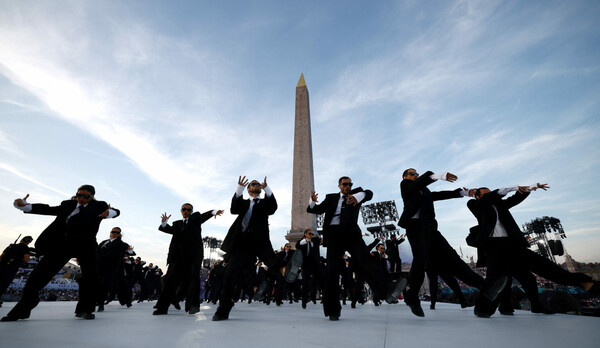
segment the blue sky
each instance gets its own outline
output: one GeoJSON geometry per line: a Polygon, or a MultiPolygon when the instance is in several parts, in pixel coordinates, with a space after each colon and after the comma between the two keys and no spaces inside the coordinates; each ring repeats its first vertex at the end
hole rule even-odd
{"type": "MultiPolygon", "coordinates": [[[[36,236],[51,222],[51,217],[24,215],[12,207],[12,200],[30,193],[29,201],[56,204],[72,195],[81,183],[95,184],[98,197],[121,209],[122,217],[102,224],[98,239],[106,239],[112,226],[119,225],[140,256],[164,267],[170,237],[157,230],[162,212],[178,217],[181,204],[190,201],[197,210],[226,209],[225,215],[204,225],[203,234],[223,238],[234,217],[227,212],[239,175],[262,179],[266,175],[280,206],[271,220],[271,237],[275,248],[281,247],[290,224],[295,86],[303,72],[310,92],[316,190],[323,195],[337,190],[337,179],[344,174],[375,193],[374,201],[400,200],[399,184],[403,169],[450,171],[460,178],[455,184],[437,182],[431,189],[486,186],[494,188],[518,184],[549,183],[551,190],[535,193],[512,211],[520,225],[542,215],[559,217],[567,233],[565,248],[577,261],[598,261],[600,242],[600,189],[596,175],[600,169],[600,28],[600,7],[596,1],[448,1],[442,2],[398,1],[364,2],[198,1],[182,2],[136,1],[125,2],[66,1],[60,2],[0,1],[0,245],[6,245],[21,233],[36,236]]],[[[436,204],[440,229],[453,246],[470,256],[476,253],[463,241],[474,222],[463,198],[436,204]]]]}

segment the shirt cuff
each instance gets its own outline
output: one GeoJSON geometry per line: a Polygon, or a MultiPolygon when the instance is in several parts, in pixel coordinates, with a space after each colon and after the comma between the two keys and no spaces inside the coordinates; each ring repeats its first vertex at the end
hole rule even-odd
{"type": "Polygon", "coordinates": [[[461,189],[461,191],[459,192],[462,197],[465,197],[469,195],[469,190],[461,189]]]}
{"type": "Polygon", "coordinates": [[[31,212],[32,209],[32,205],[30,204],[28,204],[22,207],[20,207],[15,204],[14,203],[14,207],[22,211],[27,213],[31,212]]]}
{"type": "Polygon", "coordinates": [[[116,211],[112,209],[108,209],[109,214],[108,214],[107,218],[113,218],[117,216],[117,212],[116,211]]]}
{"type": "Polygon", "coordinates": [[[265,193],[266,196],[269,197],[273,195],[273,193],[271,189],[270,190],[270,186],[268,186],[263,189],[265,193]]]}
{"type": "Polygon", "coordinates": [[[243,195],[243,191],[245,187],[246,186],[240,185],[238,184],[235,195],[237,196],[235,197],[239,197],[243,195]]]}
{"type": "Polygon", "coordinates": [[[445,173],[435,173],[429,176],[433,180],[446,180],[447,178],[447,172],[443,172],[445,173]]]}
{"type": "Polygon", "coordinates": [[[312,208],[316,205],[316,201],[315,203],[312,199],[312,196],[309,200],[309,207],[312,208]]]}
{"type": "Polygon", "coordinates": [[[168,223],[169,218],[167,218],[163,223],[162,221],[161,226],[162,228],[166,227],[166,226],[168,223]]]}
{"type": "Polygon", "coordinates": [[[367,195],[363,192],[359,192],[353,195],[356,199],[359,204],[366,196],[367,195]]]}
{"type": "Polygon", "coordinates": [[[519,186],[512,186],[510,187],[502,188],[498,190],[498,194],[502,196],[504,196],[510,192],[518,190],[519,186]]]}

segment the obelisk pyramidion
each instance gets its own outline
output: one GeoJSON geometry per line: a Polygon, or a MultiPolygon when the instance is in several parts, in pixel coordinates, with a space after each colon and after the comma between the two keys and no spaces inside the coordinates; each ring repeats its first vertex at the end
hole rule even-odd
{"type": "Polygon", "coordinates": [[[291,229],[285,238],[291,243],[294,243],[302,238],[305,230],[311,227],[315,232],[317,229],[317,224],[316,215],[305,212],[310,199],[311,193],[314,189],[314,181],[310,116],[309,96],[303,74],[302,73],[296,88],[295,117],[294,148],[293,167],[293,177],[291,223],[291,229]]]}

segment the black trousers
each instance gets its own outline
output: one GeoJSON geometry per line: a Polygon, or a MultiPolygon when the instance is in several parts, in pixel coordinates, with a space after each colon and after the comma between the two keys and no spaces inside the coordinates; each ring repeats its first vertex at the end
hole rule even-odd
{"type": "Polygon", "coordinates": [[[200,270],[201,260],[183,260],[172,261],[168,269],[164,279],[164,285],[157,302],[157,310],[167,310],[171,303],[186,298],[186,303],[185,307],[187,311],[194,306],[199,307],[200,295],[200,270]]]}
{"type": "Polygon", "coordinates": [[[80,267],[82,275],[79,281],[79,300],[76,306],[75,313],[91,313],[95,311],[96,283],[96,253],[97,243],[95,241],[78,241],[68,240],[48,251],[31,273],[23,290],[22,298],[8,314],[12,316],[25,317],[29,315],[32,309],[36,307],[39,302],[39,293],[62,268],[71,258],[77,258],[80,267]]]}
{"type": "Polygon", "coordinates": [[[339,226],[330,226],[328,232],[326,282],[323,297],[323,307],[325,316],[339,316],[341,312],[339,279],[343,262],[343,257],[346,251],[350,253],[355,270],[362,275],[373,291],[375,295],[381,298],[385,295],[388,286],[391,281],[390,275],[382,270],[376,262],[371,256],[364,241],[361,236],[355,237],[346,235],[339,226]]]}
{"type": "Polygon", "coordinates": [[[230,311],[233,306],[233,300],[235,288],[239,278],[251,267],[256,264],[257,257],[267,266],[270,273],[277,279],[279,284],[283,283],[283,278],[279,271],[282,265],[280,260],[274,252],[270,241],[260,243],[253,240],[248,236],[241,236],[232,250],[228,253],[229,263],[227,264],[223,281],[223,285],[218,307],[216,313],[221,316],[228,317],[230,311]]]}
{"type": "Polygon", "coordinates": [[[407,225],[406,230],[406,234],[411,247],[413,257],[413,261],[409,272],[408,283],[408,288],[406,293],[405,302],[410,304],[419,303],[418,293],[423,283],[425,275],[425,271],[429,266],[430,259],[429,254],[429,245],[433,231],[437,231],[437,223],[434,221],[430,223],[423,222],[419,219],[412,219],[407,225]]]}
{"type": "MultiPolygon", "coordinates": [[[[317,285],[321,288],[323,288],[325,284],[325,276],[322,270],[318,259],[312,258],[307,256],[303,259],[302,270],[302,299],[303,303],[307,303],[309,300],[309,298],[316,298],[316,293],[317,285]]],[[[297,250],[296,252],[301,252],[297,250]]]]}
{"type": "MultiPolygon", "coordinates": [[[[540,307],[537,285],[535,277],[530,271],[531,255],[526,251],[530,250],[521,246],[517,246],[508,238],[491,238],[488,244],[485,248],[485,252],[487,260],[487,274],[481,292],[486,292],[494,282],[502,276],[513,277],[519,281],[532,305],[532,308],[540,307]]],[[[488,300],[485,296],[479,296],[475,307],[475,311],[491,315],[495,312],[499,302],[505,303],[510,302],[510,284],[508,284],[496,300],[492,302],[488,300]]]]}
{"type": "Polygon", "coordinates": [[[451,278],[455,277],[461,280],[468,285],[480,289],[483,285],[484,279],[476,273],[464,262],[439,231],[434,231],[431,236],[429,254],[431,259],[430,262],[430,267],[434,274],[436,271],[449,286],[448,281],[452,282],[451,278]]]}

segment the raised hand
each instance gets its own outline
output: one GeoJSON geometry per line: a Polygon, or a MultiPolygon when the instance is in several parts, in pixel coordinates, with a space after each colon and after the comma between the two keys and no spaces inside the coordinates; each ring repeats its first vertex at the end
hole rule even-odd
{"type": "Polygon", "coordinates": [[[348,195],[347,198],[348,204],[353,205],[353,206],[357,204],[358,204],[358,202],[356,198],[352,195],[348,195]]]}
{"type": "Polygon", "coordinates": [[[267,178],[266,175],[262,184],[262,189],[266,188],[267,186],[267,178]]]}
{"type": "Polygon", "coordinates": [[[109,213],[109,211],[111,208],[110,204],[109,203],[107,210],[97,216],[103,218],[104,218],[108,217],[109,213]]]}
{"type": "Polygon", "coordinates": [[[318,202],[318,194],[314,191],[312,191],[311,194],[311,200],[314,202],[318,202]]]}
{"type": "Polygon", "coordinates": [[[241,186],[245,186],[244,187],[248,185],[249,180],[244,176],[240,176],[238,180],[238,184],[241,186]]]}
{"type": "Polygon", "coordinates": [[[448,172],[446,176],[446,181],[451,182],[453,182],[457,180],[458,179],[456,175],[453,174],[448,172]]]}
{"type": "Polygon", "coordinates": [[[15,205],[19,207],[23,207],[27,205],[28,203],[25,201],[28,199],[29,195],[28,193],[24,198],[20,199],[22,198],[15,199],[14,204],[15,205]]]}
{"type": "Polygon", "coordinates": [[[162,214],[161,219],[161,220],[163,223],[167,221],[171,216],[172,215],[168,215],[167,217],[166,213],[166,212],[162,214]]]}
{"type": "Polygon", "coordinates": [[[223,214],[224,210],[219,210],[215,213],[215,217],[214,215],[215,219],[216,219],[217,216],[221,216],[223,214]]]}
{"type": "Polygon", "coordinates": [[[463,190],[468,191],[468,196],[470,197],[474,197],[477,192],[477,189],[468,189],[464,187],[463,186],[463,190]]]}
{"type": "Polygon", "coordinates": [[[537,183],[536,188],[540,188],[544,190],[544,191],[548,191],[546,190],[551,187],[548,186],[548,184],[543,184],[537,183]]]}

